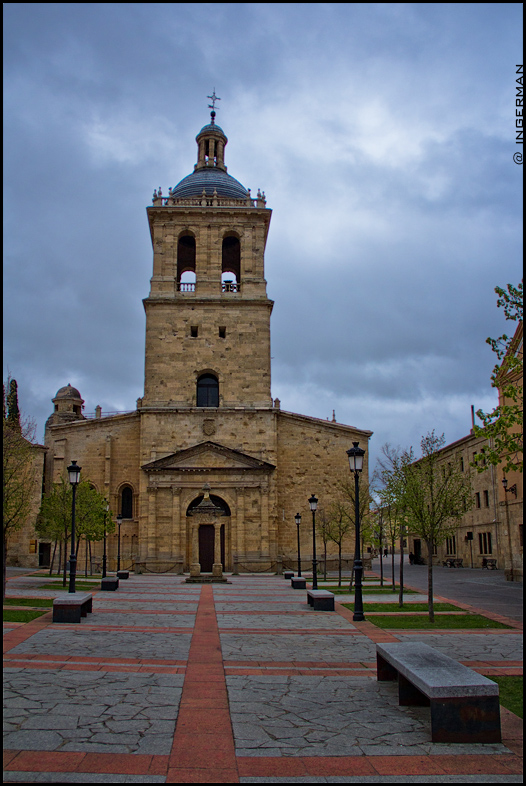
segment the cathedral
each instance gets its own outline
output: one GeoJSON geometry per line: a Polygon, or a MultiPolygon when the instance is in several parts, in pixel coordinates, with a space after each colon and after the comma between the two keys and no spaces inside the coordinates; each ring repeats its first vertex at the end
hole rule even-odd
{"type": "MultiPolygon", "coordinates": [[[[265,195],[259,190],[256,197],[227,171],[224,154],[228,139],[216,122],[213,106],[210,122],[197,133],[197,161],[193,171],[165,194],[157,189],[147,212],[153,252],[153,269],[148,296],[143,300],[146,322],[144,393],[130,413],[103,416],[99,406],[91,417],[84,413],[81,392],[68,384],[53,397],[54,410],[46,424],[45,482],[47,490],[64,475],[73,459],[82,467],[82,477],[107,499],[113,514],[122,516],[120,551],[123,565],[139,571],[201,574],[276,571],[280,564],[293,565],[297,554],[296,513],[302,514],[301,551],[306,561],[312,555],[312,520],[307,498],[317,495],[319,515],[338,497],[340,484],[350,478],[346,452],[357,440],[367,453],[370,431],[284,411],[271,395],[270,321],[273,304],[267,294],[264,258],[272,211],[267,207],[265,195]]],[[[115,565],[117,535],[109,537],[110,568],[115,565]]],[[[353,552],[351,536],[346,551],[353,552]]],[[[102,542],[93,547],[102,553],[102,542]]]]}

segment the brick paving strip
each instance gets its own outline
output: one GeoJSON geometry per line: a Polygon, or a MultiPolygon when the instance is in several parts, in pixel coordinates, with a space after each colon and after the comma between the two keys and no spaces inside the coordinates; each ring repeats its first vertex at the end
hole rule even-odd
{"type": "Polygon", "coordinates": [[[192,637],[188,662],[167,776],[167,783],[209,782],[214,783],[239,783],[239,778],[220,641],[212,587],[203,584],[192,637]]]}
{"type": "MultiPolygon", "coordinates": [[[[11,630],[3,639],[8,665],[26,668],[64,668],[109,671],[123,669],[185,673],[184,682],[171,753],[166,755],[89,753],[52,751],[4,751],[5,782],[10,782],[8,773],[79,773],[94,774],[95,780],[106,774],[153,777],[158,782],[179,783],[204,782],[210,783],[239,782],[247,778],[300,778],[308,782],[309,777],[362,777],[419,775],[426,780],[426,776],[491,775],[513,776],[522,772],[522,721],[501,707],[503,742],[512,754],[401,755],[305,756],[236,756],[225,675],[242,674],[333,676],[351,675],[373,677],[375,665],[372,661],[343,662],[290,660],[223,660],[212,587],[205,585],[201,590],[188,661],[122,658],[85,657],[61,655],[16,655],[8,652],[44,628],[53,628],[50,613],[11,630]]],[[[304,637],[315,635],[364,637],[373,642],[399,641],[394,634],[375,627],[370,621],[354,623],[354,630],[297,629],[286,632],[304,637]]],[[[478,661],[468,664],[485,673],[499,673],[496,669],[520,667],[520,662],[478,661]]],[[[235,634],[284,634],[283,630],[236,628],[235,634]]],[[[352,612],[336,603],[336,611],[348,621],[352,621],[352,612]]],[[[124,620],[122,630],[137,632],[144,629],[127,627],[124,620]]],[[[188,629],[170,629],[170,633],[189,633],[188,629]]],[[[268,602],[274,604],[275,600],[269,591],[268,602]]],[[[227,599],[218,593],[216,599],[221,602],[227,599]]]]}

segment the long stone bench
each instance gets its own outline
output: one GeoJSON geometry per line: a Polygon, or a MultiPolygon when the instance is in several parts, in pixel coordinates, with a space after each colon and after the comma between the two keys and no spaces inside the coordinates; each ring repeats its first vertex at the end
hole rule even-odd
{"type": "Polygon", "coordinates": [[[334,594],[326,590],[317,590],[309,589],[307,592],[307,599],[310,606],[312,606],[314,610],[329,611],[335,611],[334,602],[334,594]]]}
{"type": "Polygon", "coordinates": [[[464,743],[501,743],[499,692],[497,684],[427,645],[419,642],[376,644],[377,658],[377,677],[378,681],[398,680],[399,704],[405,706],[418,705],[431,707],[431,734],[433,742],[464,743]]]}
{"type": "Polygon", "coordinates": [[[88,613],[92,613],[92,595],[84,593],[75,593],[77,592],[58,597],[53,600],[53,623],[81,623],[81,617],[86,617],[88,613]]]}

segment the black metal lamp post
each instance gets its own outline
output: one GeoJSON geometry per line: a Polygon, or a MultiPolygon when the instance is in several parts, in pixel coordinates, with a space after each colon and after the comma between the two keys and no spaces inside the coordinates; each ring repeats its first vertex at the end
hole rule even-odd
{"type": "Polygon", "coordinates": [[[117,564],[117,571],[120,571],[120,558],[121,536],[121,532],[122,514],[118,514],[117,516],[118,532],[118,541],[117,564]]]}
{"type": "Polygon", "coordinates": [[[300,534],[301,516],[298,512],[295,517],[295,522],[297,526],[297,539],[298,561],[298,571],[297,573],[298,577],[301,577],[301,567],[300,544],[300,534]]]}
{"type": "Polygon", "coordinates": [[[107,517],[109,510],[109,503],[106,503],[106,507],[104,517],[104,537],[103,542],[104,546],[103,550],[102,573],[102,578],[106,578],[107,570],[107,539],[106,537],[107,517]]]}
{"type": "Polygon", "coordinates": [[[360,554],[360,531],[359,508],[359,475],[363,468],[363,458],[365,454],[364,450],[358,447],[359,443],[354,441],[352,448],[346,451],[349,459],[350,469],[355,478],[355,548],[354,563],[355,585],[355,595],[353,620],[358,621],[364,621],[362,593],[362,583],[363,565],[360,554]]]}
{"type": "Polygon", "coordinates": [[[508,489],[508,481],[506,477],[503,477],[502,482],[505,494],[505,499],[506,521],[508,537],[508,543],[510,559],[509,580],[514,581],[513,557],[511,536],[508,505],[507,498],[507,493],[512,493],[517,499],[517,488],[516,483],[508,489]]]}
{"type": "Polygon", "coordinates": [[[313,521],[312,525],[313,541],[313,551],[312,570],[313,574],[312,583],[312,588],[317,590],[317,571],[316,548],[316,541],[315,518],[318,500],[313,493],[310,499],[308,500],[312,514],[313,521]]]}
{"type": "Polygon", "coordinates": [[[76,460],[72,460],[71,465],[67,468],[69,481],[72,487],[72,513],[71,536],[70,572],[69,575],[69,593],[75,593],[76,568],[75,537],[75,514],[76,488],[80,481],[80,475],[81,467],[77,465],[76,460]]]}

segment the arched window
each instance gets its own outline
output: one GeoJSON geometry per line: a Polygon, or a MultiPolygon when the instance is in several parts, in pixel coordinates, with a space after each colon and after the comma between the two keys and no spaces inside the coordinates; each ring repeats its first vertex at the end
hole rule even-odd
{"type": "Polygon", "coordinates": [[[196,402],[198,407],[219,407],[219,386],[218,379],[212,374],[203,374],[198,378],[197,385],[197,393],[196,402]]]}
{"type": "Polygon", "coordinates": [[[196,245],[194,236],[189,234],[184,234],[178,239],[177,254],[177,282],[179,291],[195,291],[196,253],[196,245]]]}
{"type": "Polygon", "coordinates": [[[133,492],[131,486],[124,486],[121,491],[121,514],[123,519],[133,519],[133,492]]]}
{"type": "Polygon", "coordinates": [[[240,243],[238,237],[229,235],[223,239],[222,248],[222,291],[239,291],[240,283],[240,243]]]}

